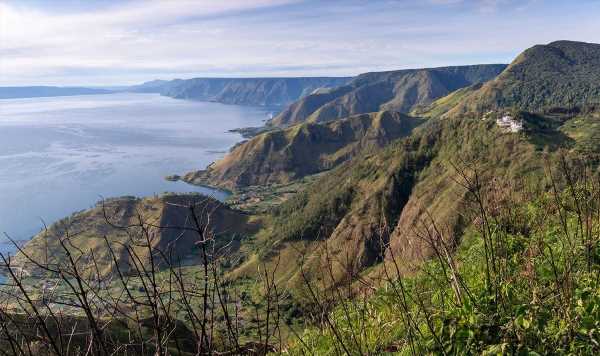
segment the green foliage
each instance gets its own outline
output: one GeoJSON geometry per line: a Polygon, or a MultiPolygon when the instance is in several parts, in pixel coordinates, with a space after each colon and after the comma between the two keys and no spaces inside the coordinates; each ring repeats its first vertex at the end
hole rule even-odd
{"type": "Polygon", "coordinates": [[[600,114],[597,112],[582,112],[567,122],[561,127],[561,131],[571,138],[576,141],[575,148],[579,152],[587,154],[597,154],[600,150],[600,114]]]}
{"type": "Polygon", "coordinates": [[[510,354],[597,354],[600,349],[600,224],[597,220],[598,202],[591,198],[598,189],[587,182],[585,186],[569,186],[557,194],[540,193],[532,198],[521,202],[509,201],[496,212],[488,211],[489,223],[474,224],[465,232],[462,245],[454,254],[458,274],[450,275],[450,263],[434,258],[422,266],[421,272],[412,277],[395,278],[365,301],[350,300],[342,302],[330,316],[336,331],[329,327],[313,328],[306,331],[301,342],[294,343],[290,354],[300,354],[310,348],[313,355],[337,354],[344,344],[361,346],[350,348],[355,355],[395,353],[404,354],[480,354],[487,355],[510,354]]]}
{"type": "Polygon", "coordinates": [[[600,87],[597,83],[600,79],[600,45],[590,43],[559,41],[544,45],[538,45],[528,49],[516,58],[506,70],[495,79],[486,83],[480,88],[469,93],[462,98],[464,92],[453,93],[448,99],[439,101],[428,111],[438,113],[445,111],[454,114],[463,114],[467,112],[476,112],[481,114],[490,110],[516,108],[531,112],[542,112],[556,108],[567,108],[571,109],[600,103],[600,87]],[[456,106],[452,109],[454,102],[456,106]]]}
{"type": "Polygon", "coordinates": [[[353,189],[345,189],[345,187],[339,184],[332,184],[325,191],[326,193],[321,195],[319,201],[309,200],[310,190],[299,193],[279,208],[275,210],[274,217],[274,225],[281,227],[278,230],[284,240],[310,238],[317,238],[322,234],[324,235],[331,232],[327,230],[332,228],[350,208],[354,194],[353,189]]]}
{"type": "Polygon", "coordinates": [[[446,95],[458,89],[487,81],[495,77],[506,68],[506,64],[492,64],[421,69],[412,69],[393,71],[364,73],[354,78],[349,84],[335,89],[330,92],[313,94],[306,97],[291,105],[270,122],[274,126],[284,126],[306,121],[313,122],[323,122],[353,115],[385,110],[396,111],[406,113],[418,107],[429,104],[434,100],[446,95]]]}
{"type": "Polygon", "coordinates": [[[551,107],[565,107],[570,108],[592,103],[598,103],[600,99],[600,88],[597,84],[600,79],[599,63],[600,45],[563,41],[558,41],[545,46],[536,46],[529,49],[519,56],[507,71],[510,75],[506,79],[500,106],[508,106],[517,104],[523,109],[535,111],[551,107]]]}

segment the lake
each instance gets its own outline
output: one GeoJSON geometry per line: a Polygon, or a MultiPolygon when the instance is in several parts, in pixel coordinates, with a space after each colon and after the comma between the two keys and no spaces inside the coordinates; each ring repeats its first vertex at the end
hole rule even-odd
{"type": "MultiPolygon", "coordinates": [[[[43,228],[42,221],[48,224],[79,210],[90,208],[103,198],[126,195],[145,196],[166,192],[200,192],[222,199],[227,196],[225,192],[164,180],[165,175],[182,173],[203,168],[213,161],[223,156],[232,145],[241,140],[239,134],[229,133],[230,129],[249,126],[260,126],[270,112],[267,108],[246,107],[204,102],[178,100],[154,94],[117,93],[119,94],[0,100],[0,231],[17,240],[28,240],[43,228]]],[[[0,252],[13,250],[3,235],[0,239],[0,252]]]]}

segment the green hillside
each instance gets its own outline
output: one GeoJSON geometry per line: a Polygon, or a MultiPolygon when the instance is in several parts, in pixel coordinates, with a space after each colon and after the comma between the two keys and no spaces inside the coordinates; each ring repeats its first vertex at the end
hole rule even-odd
{"type": "MultiPolygon", "coordinates": [[[[273,120],[274,128],[234,147],[230,153],[204,170],[184,176],[184,181],[236,189],[249,186],[267,190],[274,184],[286,194],[260,213],[245,213],[198,195],[171,195],[140,199],[130,198],[108,201],[114,224],[108,224],[102,205],[57,223],[25,245],[25,253],[53,265],[61,265],[73,250],[83,266],[92,266],[89,255],[100,261],[102,275],[109,276],[131,264],[129,250],[152,262],[156,250],[166,250],[195,270],[181,283],[183,271],[160,269],[161,284],[141,298],[126,296],[155,320],[154,339],[170,340],[160,320],[173,318],[197,333],[194,339],[226,354],[359,355],[401,354],[482,355],[600,354],[600,116],[599,97],[600,45],[562,41],[526,49],[511,65],[467,66],[364,74],[338,89],[320,90],[295,103],[273,120]],[[210,227],[217,238],[201,240],[188,229],[197,216],[190,215],[189,205],[201,209],[200,225],[210,227]],[[114,264],[103,246],[107,240],[122,247],[114,264]],[[208,342],[207,324],[218,337],[208,342]],[[174,294],[169,283],[182,285],[174,294]],[[149,237],[145,243],[135,236],[149,237]]],[[[36,269],[21,255],[16,258],[21,266],[36,275],[36,269]]],[[[154,280],[154,275],[140,273],[139,280],[154,280]]],[[[133,310],[122,314],[132,319],[133,310]]]]}
{"type": "Polygon", "coordinates": [[[407,113],[416,107],[429,104],[434,100],[460,88],[492,79],[504,69],[506,65],[475,65],[452,67],[402,70],[396,71],[367,73],[359,75],[348,84],[324,93],[317,93],[301,99],[287,108],[272,120],[270,124],[276,126],[286,126],[306,121],[313,122],[322,122],[357,114],[386,110],[407,113]]]}
{"type": "MultiPolygon", "coordinates": [[[[459,239],[468,222],[460,214],[467,200],[463,187],[455,182],[456,172],[452,165],[477,168],[481,172],[479,178],[483,184],[499,179],[521,183],[520,190],[527,181],[535,181],[543,175],[545,161],[558,155],[557,138],[562,138],[562,147],[578,155],[574,141],[560,132],[577,118],[563,118],[565,123],[554,129],[537,127],[540,117],[522,116],[531,122],[523,133],[506,133],[497,127],[493,120],[483,121],[478,118],[466,118],[442,120],[431,120],[417,129],[414,134],[389,146],[382,151],[344,164],[327,174],[284,204],[275,212],[272,232],[268,233],[273,244],[284,246],[303,240],[324,240],[331,245],[340,261],[340,270],[351,270],[358,273],[378,264],[382,240],[390,244],[399,258],[412,263],[426,259],[431,255],[427,246],[421,243],[410,227],[427,220],[429,215],[449,230],[448,239],[459,239]],[[382,225],[386,227],[386,233],[381,232],[382,225]]],[[[583,120],[596,120],[590,116],[583,120]]]]}
{"type": "MultiPolygon", "coordinates": [[[[388,257],[383,286],[372,294],[365,292],[337,303],[337,307],[324,318],[325,327],[313,327],[306,330],[299,341],[292,341],[291,355],[341,353],[352,355],[379,354],[440,354],[457,355],[472,354],[495,355],[514,354],[543,355],[594,355],[600,351],[598,328],[600,324],[600,287],[597,277],[600,261],[598,251],[600,225],[594,216],[600,212],[597,200],[585,198],[599,194],[598,185],[576,184],[566,186],[563,192],[547,193],[535,189],[526,199],[513,197],[506,188],[486,197],[486,202],[482,209],[474,209],[473,216],[479,220],[462,234],[460,243],[442,243],[443,225],[437,225],[428,235],[437,252],[411,276],[397,274],[403,259],[388,257]]],[[[573,165],[567,165],[568,170],[557,169],[550,172],[555,178],[568,176],[574,179],[597,178],[597,174],[589,177],[573,165]]],[[[552,178],[548,175],[542,183],[551,185],[552,178]]],[[[318,297],[335,296],[321,292],[318,297]]],[[[474,190],[470,196],[474,199],[479,192],[474,190]]]]}
{"type": "Polygon", "coordinates": [[[452,109],[449,114],[458,115],[469,112],[477,112],[481,113],[496,109],[516,107],[522,110],[533,112],[540,112],[550,110],[554,108],[564,108],[568,109],[598,104],[600,100],[600,44],[565,41],[559,41],[544,45],[537,45],[525,51],[516,58],[503,73],[495,79],[475,89],[464,99],[451,105],[452,109]]]}
{"type": "Polygon", "coordinates": [[[331,169],[356,156],[380,148],[401,137],[409,135],[413,128],[419,125],[422,120],[394,112],[382,112],[359,115],[322,124],[309,123],[301,124],[282,130],[266,132],[238,145],[222,159],[209,166],[206,170],[189,173],[182,179],[191,183],[222,187],[234,190],[245,186],[288,183],[303,177],[331,169]]]}
{"type": "Polygon", "coordinates": [[[128,273],[133,270],[137,259],[144,261],[155,258],[157,267],[164,268],[168,263],[190,260],[186,263],[198,264],[197,242],[201,237],[191,229],[195,228],[191,212],[188,206],[194,206],[201,225],[208,225],[217,237],[227,241],[231,238],[245,236],[256,229],[245,214],[229,209],[217,201],[201,195],[186,195],[166,194],[142,199],[131,197],[114,198],[98,203],[95,208],[79,212],[52,225],[29,241],[16,256],[15,263],[32,275],[48,274],[30,261],[42,261],[56,270],[68,265],[67,250],[73,256],[82,272],[89,276],[90,273],[105,276],[117,273],[117,268],[123,273],[128,273]],[[115,255],[117,259],[117,264],[112,263],[115,255]]]}
{"type": "Polygon", "coordinates": [[[596,142],[599,132],[593,79],[578,81],[584,67],[594,78],[597,45],[559,42],[525,51],[505,72],[492,82],[460,90],[421,111],[431,118],[413,134],[364,159],[347,162],[280,207],[275,214],[267,245],[283,254],[299,250],[300,241],[313,246],[295,254],[305,265],[283,271],[280,279],[301,285],[325,286],[329,291],[299,293],[319,308],[346,295],[333,311],[320,320],[326,326],[307,330],[301,342],[296,342],[292,354],[305,352],[359,354],[430,354],[597,354],[598,298],[600,287],[595,276],[599,268],[597,256],[598,224],[593,217],[600,210],[597,201],[600,154],[596,142]],[[503,115],[522,123],[523,130],[509,133],[495,122],[503,115]],[[555,53],[558,47],[572,58],[557,69],[555,59],[544,52],[555,53]],[[364,285],[383,285],[373,297],[364,285]],[[557,86],[548,94],[537,87],[545,83],[557,86]],[[491,96],[489,88],[502,88],[491,96]],[[346,291],[348,283],[355,292],[346,291]]]}

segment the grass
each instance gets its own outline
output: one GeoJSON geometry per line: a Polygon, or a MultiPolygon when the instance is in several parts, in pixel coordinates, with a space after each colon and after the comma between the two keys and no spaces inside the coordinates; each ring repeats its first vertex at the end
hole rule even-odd
{"type": "Polygon", "coordinates": [[[561,127],[561,131],[576,142],[575,149],[583,153],[596,153],[600,151],[600,116],[597,112],[588,114],[580,115],[570,120],[561,127]]]}
{"type": "MultiPolygon", "coordinates": [[[[449,265],[435,258],[423,265],[416,275],[391,280],[374,294],[364,300],[344,301],[329,315],[334,327],[313,327],[306,330],[301,341],[295,342],[290,351],[291,355],[303,354],[309,350],[312,355],[338,354],[344,344],[351,354],[472,354],[494,355],[499,354],[597,354],[600,350],[600,224],[596,220],[589,226],[589,232],[582,235],[580,216],[575,207],[578,201],[584,203],[585,188],[578,187],[579,198],[574,199],[568,188],[557,196],[562,207],[557,208],[555,195],[544,193],[529,201],[524,201],[495,217],[491,226],[494,236],[488,236],[498,247],[493,260],[486,256],[485,233],[475,226],[468,229],[454,258],[461,283],[462,300],[458,298],[451,279],[444,278],[449,265]],[[492,279],[487,278],[485,272],[489,262],[497,269],[492,279]]],[[[597,202],[587,201],[591,217],[598,212],[597,202]]]]}
{"type": "Polygon", "coordinates": [[[323,173],[307,176],[289,183],[252,186],[240,188],[225,201],[230,207],[253,214],[263,214],[271,212],[275,208],[302,190],[309,184],[317,180],[323,173]]]}

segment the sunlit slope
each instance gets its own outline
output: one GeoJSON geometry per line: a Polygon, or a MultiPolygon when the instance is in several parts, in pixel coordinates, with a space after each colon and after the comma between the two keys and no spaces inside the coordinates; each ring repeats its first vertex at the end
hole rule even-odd
{"type": "Polygon", "coordinates": [[[188,182],[235,189],[241,187],[277,183],[286,183],[299,178],[333,168],[357,155],[380,148],[396,139],[409,135],[413,128],[419,125],[423,120],[395,112],[384,111],[354,116],[322,124],[314,123],[301,124],[282,130],[272,131],[258,135],[249,140],[238,145],[222,159],[214,163],[205,170],[188,174],[183,178],[188,182]]]}
{"type": "MultiPolygon", "coordinates": [[[[464,229],[473,223],[466,212],[466,189],[460,181],[463,175],[471,179],[476,176],[481,185],[511,190],[516,194],[524,194],[528,185],[538,185],[547,168],[557,164],[564,155],[568,159],[583,159],[593,165],[598,163],[599,147],[595,141],[600,133],[598,110],[594,107],[596,83],[588,78],[577,81],[585,72],[593,74],[598,70],[597,44],[559,42],[546,46],[537,46],[524,52],[505,72],[492,82],[461,90],[436,102],[452,108],[450,114],[443,109],[428,115],[430,119],[409,136],[373,154],[349,161],[324,176],[278,209],[274,215],[272,227],[264,237],[265,249],[298,255],[298,245],[308,244],[313,247],[306,260],[319,267],[326,250],[336,261],[338,277],[363,273],[379,265],[382,246],[389,244],[407,271],[430,256],[432,251],[420,235],[432,227],[433,221],[444,228],[444,237],[450,244],[459,244],[464,229]],[[505,115],[522,124],[522,130],[513,133],[499,126],[497,120],[505,115]],[[547,76],[527,74],[534,68],[544,68],[554,74],[547,76]],[[559,86],[547,93],[537,87],[543,83],[554,83],[559,86]],[[505,89],[489,95],[489,89],[500,85],[505,89]],[[473,106],[477,98],[492,106],[473,106]],[[557,57],[547,56],[548,51],[557,57]],[[568,87],[573,91],[560,90],[568,87]],[[568,55],[570,60],[561,60],[568,55]]],[[[299,278],[298,271],[292,268],[281,274],[287,278],[299,278]]]]}
{"type": "Polygon", "coordinates": [[[532,112],[545,112],[556,108],[569,109],[600,104],[600,44],[566,41],[559,41],[544,45],[537,45],[523,52],[496,78],[482,85],[453,93],[448,97],[437,101],[427,110],[429,117],[445,112],[449,115],[459,115],[471,112],[483,113],[492,110],[518,108],[516,109],[532,112]]]}
{"type": "Polygon", "coordinates": [[[507,66],[501,65],[481,65],[420,69],[413,69],[383,72],[375,72],[362,74],[358,76],[347,85],[336,88],[326,92],[310,95],[292,104],[272,120],[270,124],[276,126],[286,126],[306,121],[311,122],[323,122],[352,115],[383,110],[397,111],[406,113],[417,107],[429,104],[434,100],[446,95],[455,90],[492,79],[507,66]]]}

